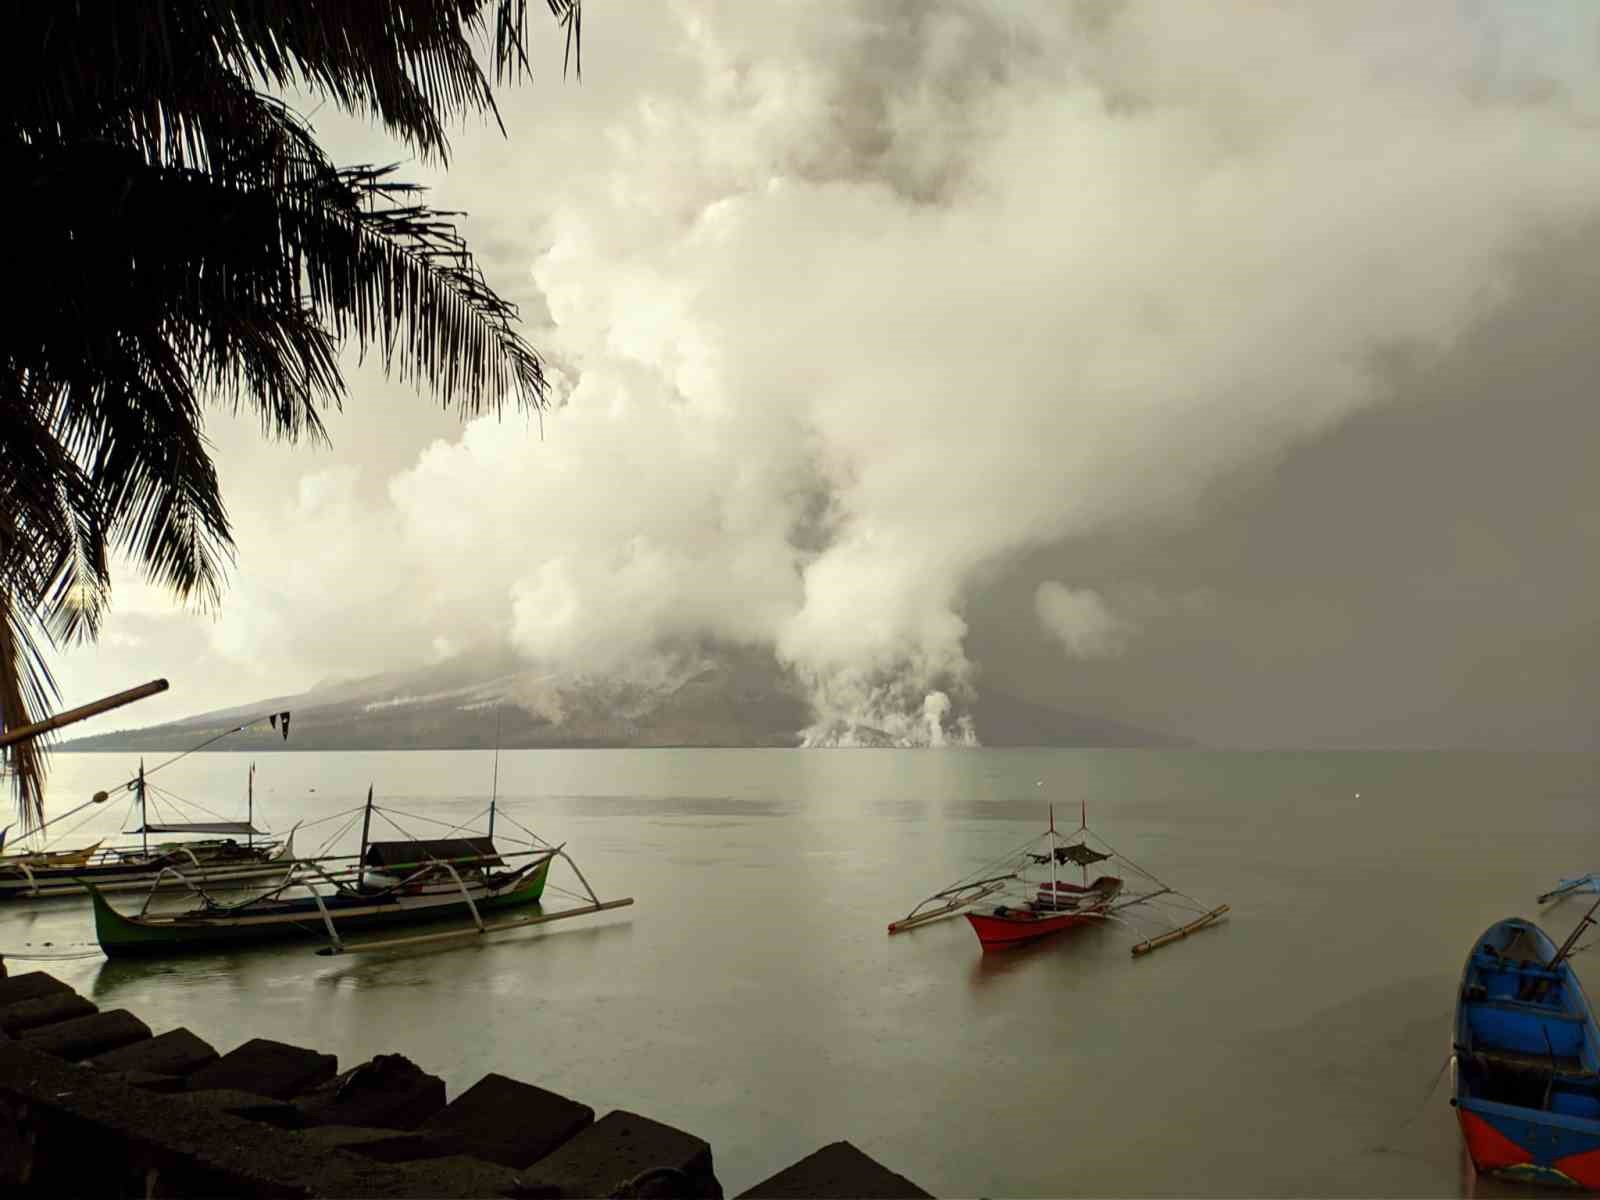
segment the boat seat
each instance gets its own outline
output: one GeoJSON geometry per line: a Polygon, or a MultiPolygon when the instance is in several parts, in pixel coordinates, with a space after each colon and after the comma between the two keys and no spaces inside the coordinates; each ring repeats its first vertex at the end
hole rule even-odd
{"type": "Polygon", "coordinates": [[[1597,1073],[1585,1068],[1580,1058],[1573,1056],[1555,1056],[1515,1051],[1497,1047],[1482,1047],[1467,1051],[1468,1057],[1480,1065],[1522,1072],[1532,1072],[1547,1075],[1552,1073],[1564,1077],[1582,1079],[1598,1078],[1597,1073]]]}
{"type": "Polygon", "coordinates": [[[1545,1004],[1506,997],[1469,998],[1470,1007],[1503,1011],[1529,1015],[1537,1015],[1541,1019],[1581,1023],[1585,1020],[1582,1015],[1555,1008],[1545,1004]]]}

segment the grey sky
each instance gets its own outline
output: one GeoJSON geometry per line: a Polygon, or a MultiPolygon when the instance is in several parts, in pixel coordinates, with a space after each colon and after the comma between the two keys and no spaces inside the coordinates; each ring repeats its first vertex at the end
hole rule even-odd
{"type": "MultiPolygon", "coordinates": [[[[162,674],[174,692],[136,709],[140,723],[508,642],[531,664],[624,673],[695,638],[767,646],[811,687],[822,740],[863,722],[921,737],[930,693],[947,693],[949,737],[973,688],[992,688],[1228,745],[1467,744],[1594,745],[1600,584],[1593,319],[1600,283],[1600,108],[1595,10],[1576,4],[1054,4],[861,2],[590,6],[583,84],[560,82],[558,38],[542,40],[533,84],[501,96],[509,138],[486,126],[460,130],[449,173],[413,165],[441,207],[469,210],[468,236],[561,378],[544,430],[516,413],[467,426],[367,366],[357,370],[329,451],[273,446],[224,417],[210,424],[240,547],[233,585],[217,618],[180,613],[142,584],[123,582],[101,646],[56,660],[69,702],[162,674]]],[[[396,157],[372,131],[319,110],[315,123],[344,159],[396,157]]]]}

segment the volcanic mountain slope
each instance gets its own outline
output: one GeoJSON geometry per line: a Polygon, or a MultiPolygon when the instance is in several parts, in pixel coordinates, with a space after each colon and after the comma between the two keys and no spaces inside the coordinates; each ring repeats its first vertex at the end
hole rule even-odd
{"type": "MultiPolygon", "coordinates": [[[[813,716],[802,691],[766,654],[735,650],[689,656],[672,665],[653,664],[629,680],[545,673],[486,657],[458,659],[429,667],[318,686],[302,694],[274,697],[169,723],[78,738],[62,745],[69,750],[181,750],[245,721],[287,710],[293,714],[289,739],[263,724],[219,742],[222,749],[375,750],[505,748],[660,747],[796,747],[813,716]]],[[[981,742],[987,746],[1166,746],[1184,744],[1177,738],[1102,718],[1078,716],[987,690],[969,708],[981,742]]],[[[857,743],[872,745],[871,731],[864,731],[857,743]]]]}

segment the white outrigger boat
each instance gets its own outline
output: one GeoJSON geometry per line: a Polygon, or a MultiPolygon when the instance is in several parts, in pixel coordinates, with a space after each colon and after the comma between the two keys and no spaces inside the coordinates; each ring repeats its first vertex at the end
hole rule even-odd
{"type": "MultiPolygon", "coordinates": [[[[282,875],[294,861],[293,832],[280,842],[253,825],[253,764],[247,789],[249,812],[245,821],[222,820],[183,822],[152,820],[149,811],[149,791],[142,764],[137,777],[111,792],[132,791],[140,812],[140,825],[131,831],[142,838],[138,846],[105,846],[103,840],[71,850],[27,851],[0,856],[0,901],[39,899],[86,894],[89,884],[108,892],[146,889],[169,880],[168,868],[179,867],[212,887],[251,882],[282,875]]],[[[93,805],[105,804],[112,794],[102,790],[88,801],[37,828],[34,834],[93,805]]]]}

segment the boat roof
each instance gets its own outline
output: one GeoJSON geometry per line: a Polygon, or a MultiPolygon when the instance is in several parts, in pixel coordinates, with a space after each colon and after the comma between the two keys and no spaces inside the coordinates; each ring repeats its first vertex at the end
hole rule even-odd
{"type": "Polygon", "coordinates": [[[485,837],[377,842],[369,843],[364,860],[365,865],[377,867],[423,863],[433,859],[450,860],[482,858],[482,862],[468,865],[504,866],[492,839],[485,837]]]}
{"type": "Polygon", "coordinates": [[[139,834],[175,834],[173,833],[263,835],[264,831],[257,829],[249,822],[215,821],[211,822],[168,824],[147,824],[128,832],[139,834]]]}

